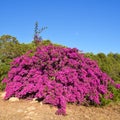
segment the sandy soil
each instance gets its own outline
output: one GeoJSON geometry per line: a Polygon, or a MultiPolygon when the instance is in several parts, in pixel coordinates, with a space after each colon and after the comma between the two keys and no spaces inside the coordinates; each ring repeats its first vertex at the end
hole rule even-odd
{"type": "Polygon", "coordinates": [[[101,107],[94,107],[88,106],[90,107],[81,106],[71,105],[67,105],[67,116],[55,115],[55,111],[58,109],[55,107],[53,107],[49,105],[45,105],[37,102],[37,103],[32,102],[34,101],[19,100],[21,101],[12,102],[3,100],[1,96],[0,99],[0,120],[120,120],[120,103],[116,103],[108,105],[109,106],[101,107]]]}

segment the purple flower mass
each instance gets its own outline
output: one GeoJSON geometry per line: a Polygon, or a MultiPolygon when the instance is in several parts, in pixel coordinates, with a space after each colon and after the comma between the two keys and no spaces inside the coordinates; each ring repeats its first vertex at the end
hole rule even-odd
{"type": "Polygon", "coordinates": [[[101,104],[101,97],[104,97],[106,99],[110,99],[113,97],[112,93],[108,88],[109,85],[111,85],[119,89],[120,89],[120,84],[115,84],[113,80],[105,73],[102,72],[95,61],[92,60],[83,56],[85,55],[75,48],[72,49],[70,48],[63,47],[59,46],[50,45],[46,46],[38,47],[35,52],[30,51],[30,52],[20,57],[14,59],[12,63],[11,64],[11,68],[9,72],[8,73],[8,77],[3,80],[3,83],[6,83],[6,90],[5,88],[6,94],[5,99],[8,99],[13,96],[16,97],[23,99],[28,99],[36,98],[40,100],[43,100],[43,103],[46,103],[51,104],[58,107],[56,114],[60,114],[65,115],[66,113],[66,104],[69,103],[74,103],[81,104],[86,103],[90,104],[93,103],[97,105],[101,104]]]}

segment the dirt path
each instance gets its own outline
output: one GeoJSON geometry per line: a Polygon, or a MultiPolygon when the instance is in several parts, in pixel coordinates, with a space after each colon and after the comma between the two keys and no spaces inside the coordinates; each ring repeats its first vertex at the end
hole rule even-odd
{"type": "Polygon", "coordinates": [[[67,115],[65,116],[61,116],[55,115],[55,111],[58,109],[49,105],[44,105],[40,103],[34,103],[31,101],[22,100],[14,102],[6,101],[2,100],[1,96],[0,98],[0,120],[120,120],[120,103],[116,104],[112,104],[108,106],[100,108],[96,107],[87,107],[83,106],[69,105],[67,107],[67,115]]]}

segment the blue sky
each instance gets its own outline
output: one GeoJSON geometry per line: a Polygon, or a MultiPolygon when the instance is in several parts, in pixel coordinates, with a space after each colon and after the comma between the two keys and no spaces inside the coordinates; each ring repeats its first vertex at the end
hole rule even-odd
{"type": "Polygon", "coordinates": [[[5,34],[9,34],[16,37],[21,43],[29,43],[33,40],[34,30],[34,25],[37,20],[40,28],[44,26],[48,27],[49,28],[41,33],[42,38],[51,40],[54,43],[65,45],[69,47],[75,47],[84,52],[91,52],[96,53],[103,52],[107,54],[107,53],[111,52],[116,53],[120,53],[120,0],[0,0],[0,36],[5,34]]]}

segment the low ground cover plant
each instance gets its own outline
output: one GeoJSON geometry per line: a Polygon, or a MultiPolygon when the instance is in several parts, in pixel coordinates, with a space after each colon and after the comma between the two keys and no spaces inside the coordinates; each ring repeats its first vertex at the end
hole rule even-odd
{"type": "Polygon", "coordinates": [[[108,100],[108,101],[114,98],[114,92],[112,88],[111,90],[111,87],[115,89],[115,90],[119,90],[120,88],[120,84],[116,84],[107,74],[101,71],[96,62],[90,59],[85,57],[83,53],[81,53],[78,49],[74,48],[68,48],[59,46],[55,46],[51,44],[50,45],[38,47],[35,52],[31,51],[30,51],[23,55],[14,59],[12,63],[11,62],[11,67],[7,77],[3,79],[3,83],[7,84],[6,85],[6,89],[5,87],[6,94],[5,98],[6,100],[13,96],[22,99],[31,99],[35,98],[42,101],[45,103],[53,105],[59,107],[55,114],[60,114],[65,115],[66,113],[66,104],[68,103],[85,104],[90,104],[99,105],[103,104],[103,101],[108,100]]]}

